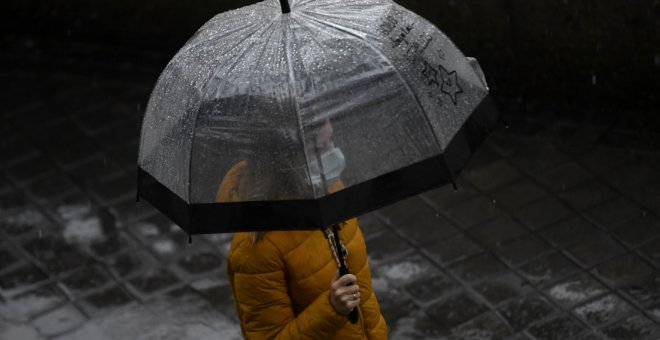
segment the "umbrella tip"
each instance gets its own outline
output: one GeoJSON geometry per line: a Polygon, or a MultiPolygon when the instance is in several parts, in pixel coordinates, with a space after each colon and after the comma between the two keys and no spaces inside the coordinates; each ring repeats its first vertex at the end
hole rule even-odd
{"type": "Polygon", "coordinates": [[[280,0],[281,7],[282,9],[282,13],[285,14],[290,13],[291,11],[290,6],[288,0],[280,0]]]}

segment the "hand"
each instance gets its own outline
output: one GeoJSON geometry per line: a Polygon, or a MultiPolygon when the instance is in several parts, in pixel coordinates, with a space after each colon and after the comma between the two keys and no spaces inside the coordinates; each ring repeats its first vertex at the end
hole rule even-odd
{"type": "Polygon", "coordinates": [[[337,273],[332,281],[330,289],[330,300],[332,305],[337,312],[342,315],[348,315],[353,309],[359,305],[360,299],[359,286],[354,283],[358,280],[354,275],[349,274],[339,277],[339,273],[337,273]]]}

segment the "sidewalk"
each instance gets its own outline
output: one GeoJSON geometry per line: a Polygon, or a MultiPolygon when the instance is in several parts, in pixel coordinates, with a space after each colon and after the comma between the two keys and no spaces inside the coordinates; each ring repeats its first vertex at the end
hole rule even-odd
{"type": "MultiPolygon", "coordinates": [[[[360,219],[367,241],[374,286],[393,339],[660,339],[660,139],[658,119],[651,114],[621,113],[623,118],[603,116],[577,121],[551,112],[530,117],[508,117],[511,128],[495,131],[458,179],[458,192],[447,186],[379,210],[360,219]]],[[[135,204],[135,173],[139,123],[153,83],[146,77],[131,77],[126,71],[89,76],[83,73],[14,71],[2,70],[0,153],[0,339],[241,339],[224,265],[231,235],[197,236],[189,246],[187,236],[145,203],[135,204]]]]}

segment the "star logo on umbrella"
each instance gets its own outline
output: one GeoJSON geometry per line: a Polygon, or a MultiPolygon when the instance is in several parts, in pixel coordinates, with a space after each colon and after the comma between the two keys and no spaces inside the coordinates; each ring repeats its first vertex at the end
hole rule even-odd
{"type": "Polygon", "coordinates": [[[458,83],[457,75],[456,71],[448,72],[444,67],[440,65],[439,67],[440,69],[442,81],[441,91],[446,94],[450,96],[454,105],[457,105],[457,95],[464,92],[458,83]]]}
{"type": "Polygon", "coordinates": [[[424,65],[424,69],[421,73],[425,76],[429,83],[429,85],[436,85],[436,86],[440,84],[437,77],[438,75],[438,71],[432,67],[429,63],[425,61],[424,65]]]}

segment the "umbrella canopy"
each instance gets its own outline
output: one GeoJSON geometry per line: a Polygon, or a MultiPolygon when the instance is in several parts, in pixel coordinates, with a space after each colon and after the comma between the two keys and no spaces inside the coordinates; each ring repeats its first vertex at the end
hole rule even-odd
{"type": "Polygon", "coordinates": [[[424,19],[389,0],[292,0],[289,11],[277,0],[269,0],[217,15],[204,25],[170,61],[155,86],[144,117],[139,150],[138,193],[191,234],[241,231],[322,228],[452,181],[497,119],[484,76],[474,59],[466,58],[441,31],[424,19]],[[237,201],[219,202],[215,195],[224,177],[241,166],[249,184],[237,201]]]}

